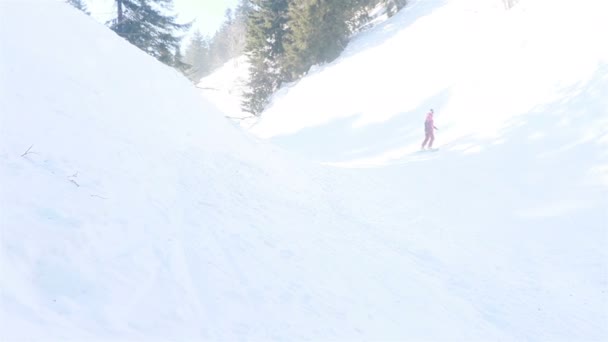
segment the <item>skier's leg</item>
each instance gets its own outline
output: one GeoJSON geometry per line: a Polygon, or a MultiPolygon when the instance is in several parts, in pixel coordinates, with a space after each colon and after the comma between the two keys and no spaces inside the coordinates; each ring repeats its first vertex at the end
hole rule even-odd
{"type": "Polygon", "coordinates": [[[432,149],[432,147],[434,140],[434,132],[430,132],[429,136],[430,138],[429,144],[428,147],[430,149],[432,149]]]}
{"type": "Polygon", "coordinates": [[[421,146],[421,149],[425,149],[424,148],[427,143],[429,139],[429,135],[428,132],[425,132],[425,138],[421,146]]]}

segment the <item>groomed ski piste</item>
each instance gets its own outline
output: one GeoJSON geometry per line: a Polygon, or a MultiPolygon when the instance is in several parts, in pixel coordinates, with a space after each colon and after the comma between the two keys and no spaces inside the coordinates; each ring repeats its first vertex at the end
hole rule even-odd
{"type": "Polygon", "coordinates": [[[395,16],[355,36],[340,58],[331,63],[314,67],[304,79],[281,89],[259,121],[248,132],[229,120],[180,74],[128,44],[102,25],[58,0],[1,0],[0,7],[0,337],[1,341],[167,341],[304,340],[327,341],[395,340],[436,341],[600,341],[608,338],[608,46],[604,42],[606,5],[603,1],[521,0],[514,9],[504,12],[499,1],[413,1],[395,16]],[[423,137],[423,117],[431,107],[436,111],[435,153],[418,153],[423,137]]]}

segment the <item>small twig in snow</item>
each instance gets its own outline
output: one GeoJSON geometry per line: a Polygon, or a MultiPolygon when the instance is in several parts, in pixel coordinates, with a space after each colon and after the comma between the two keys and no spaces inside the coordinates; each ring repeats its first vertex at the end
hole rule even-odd
{"type": "Polygon", "coordinates": [[[93,194],[89,195],[92,197],[96,197],[102,199],[106,200],[104,199],[108,199],[104,197],[99,195],[93,194]]]}
{"type": "Polygon", "coordinates": [[[74,178],[78,176],[78,172],[77,172],[71,176],[68,176],[69,181],[76,185],[78,187],[80,187],[80,185],[73,179],[70,178],[74,178]]]}
{"type": "Polygon", "coordinates": [[[20,156],[23,157],[29,154],[35,154],[37,153],[33,152],[30,151],[33,146],[33,144],[20,156]]]}
{"type": "Polygon", "coordinates": [[[199,87],[198,85],[194,86],[199,89],[208,90],[212,90],[219,91],[219,89],[211,87],[199,87]]]}
{"type": "Polygon", "coordinates": [[[242,118],[230,116],[225,116],[226,118],[238,120],[243,120],[251,118],[252,118],[256,117],[253,115],[249,115],[251,116],[241,117],[242,118]]]}

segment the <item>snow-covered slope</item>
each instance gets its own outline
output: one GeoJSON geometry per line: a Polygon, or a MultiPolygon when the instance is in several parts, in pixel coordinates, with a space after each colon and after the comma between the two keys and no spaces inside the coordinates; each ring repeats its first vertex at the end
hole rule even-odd
{"type": "MultiPolygon", "coordinates": [[[[204,99],[213,104],[227,116],[242,122],[243,118],[251,117],[251,114],[244,112],[241,105],[244,93],[247,91],[247,87],[249,67],[249,63],[246,56],[242,56],[229,61],[209,75],[200,80],[197,86],[200,89],[204,99]]],[[[252,120],[246,119],[247,124],[252,120]]]]}
{"type": "MultiPolygon", "coordinates": [[[[590,130],[586,136],[599,142],[606,123],[606,103],[600,94],[603,90],[608,46],[600,41],[608,25],[603,16],[607,5],[597,1],[583,1],[574,6],[568,1],[524,0],[511,11],[503,11],[500,1],[433,1],[415,0],[392,19],[356,37],[337,61],[313,71],[295,87],[282,89],[253,131],[261,137],[276,137],[275,142],[300,149],[305,155],[328,162],[356,165],[383,165],[419,149],[421,122],[429,108],[436,108],[439,126],[438,144],[455,148],[464,137],[476,137],[482,146],[499,139],[516,121],[527,121],[525,114],[542,112],[554,115],[550,121],[557,123],[563,118],[590,130]],[[594,109],[580,104],[590,102],[594,109]]],[[[535,127],[540,133],[544,127],[535,127]]]]}
{"type": "Polygon", "coordinates": [[[344,167],[368,167],[358,172],[387,185],[388,191],[374,200],[382,204],[375,232],[396,249],[414,245],[423,249],[427,271],[448,277],[448,287],[471,303],[488,320],[515,339],[550,340],[608,339],[608,128],[608,45],[602,35],[608,31],[607,4],[600,1],[522,1],[512,11],[504,11],[498,1],[418,1],[411,1],[409,6],[390,20],[355,37],[341,57],[331,64],[314,68],[305,79],[280,91],[252,132],[313,160],[344,167]],[[436,153],[418,153],[423,137],[423,120],[430,107],[437,112],[436,153]],[[387,224],[395,230],[377,229],[387,224]]]}
{"type": "MultiPolygon", "coordinates": [[[[443,63],[449,54],[412,55],[410,62],[431,73],[431,78],[415,79],[394,69],[407,57],[390,53],[410,42],[439,52],[446,31],[438,23],[457,21],[462,14],[466,33],[480,32],[477,25],[499,32],[512,20],[491,9],[468,14],[462,1],[420,1],[387,22],[357,37],[342,57],[283,92],[255,132],[314,159],[345,165],[385,165],[381,168],[337,169],[306,163],[241,131],[174,70],[164,66],[61,1],[3,0],[0,9],[0,340],[371,340],[602,340],[607,338],[608,279],[606,171],[607,167],[606,104],[606,50],[594,36],[604,28],[597,2],[584,1],[575,9],[558,7],[543,20],[561,21],[560,13],[567,13],[588,40],[561,30],[560,41],[573,44],[587,53],[556,59],[556,64],[582,67],[561,69],[539,58],[546,49],[559,52],[557,43],[538,46],[554,25],[527,32],[531,59],[521,58],[497,78],[536,75],[512,94],[512,108],[491,90],[498,83],[483,83],[492,66],[477,70],[458,48],[451,56],[471,67],[454,70],[443,63]],[[418,142],[419,118],[429,106],[437,108],[439,153],[414,155],[403,149],[418,142]],[[480,111],[456,111],[469,105],[475,91],[497,101],[496,119],[468,120],[480,111]],[[360,87],[385,90],[367,95],[340,97],[356,81],[360,87]],[[345,71],[359,70],[376,82],[364,83],[345,71]],[[299,121],[301,113],[310,113],[310,122],[299,121]],[[324,82],[333,84],[331,97],[324,82]],[[530,69],[518,70],[519,62],[530,69]]],[[[517,18],[534,22],[537,13],[522,6],[517,18]]],[[[478,42],[450,35],[453,48],[478,42]]]]}
{"type": "MultiPolygon", "coordinates": [[[[1,86],[0,147],[0,268],[1,272],[0,333],[1,340],[39,339],[198,339],[226,340],[325,335],[331,319],[317,332],[309,331],[306,318],[309,308],[297,304],[307,296],[314,310],[320,310],[321,296],[328,295],[314,275],[330,272],[316,269],[318,259],[342,248],[331,246],[329,237],[339,234],[328,226],[347,227],[340,208],[312,167],[306,169],[266,145],[254,143],[211,105],[201,101],[198,92],[178,72],[160,64],[68,5],[54,1],[3,1],[0,5],[1,86]],[[291,313],[294,327],[279,318],[291,313]],[[19,27],[19,39],[15,39],[15,27],[19,27]],[[309,228],[321,229],[310,235],[309,228]],[[21,25],[25,17],[30,24],[21,25]]],[[[342,253],[337,262],[344,263],[352,253],[342,253]]],[[[327,317],[325,312],[309,319],[310,323],[327,317]]]]}

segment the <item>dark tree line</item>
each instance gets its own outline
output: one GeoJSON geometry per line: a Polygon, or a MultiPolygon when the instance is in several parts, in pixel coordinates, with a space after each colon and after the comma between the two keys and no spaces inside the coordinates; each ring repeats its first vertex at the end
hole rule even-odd
{"type": "Polygon", "coordinates": [[[88,11],[86,4],[83,0],[67,0],[66,2],[88,15],[90,14],[88,11]]]}
{"type": "Polygon", "coordinates": [[[250,74],[249,92],[245,94],[243,105],[245,111],[258,115],[262,112],[270,97],[283,82],[290,82],[301,78],[313,65],[334,60],[345,48],[352,33],[365,23],[370,9],[381,3],[385,4],[390,16],[406,5],[406,0],[249,0],[251,4],[247,33],[246,53],[251,63],[250,74]]]}
{"type": "MultiPolygon", "coordinates": [[[[223,24],[212,37],[203,36],[199,31],[194,32],[183,54],[180,48],[183,37],[188,33],[192,23],[178,23],[173,10],[173,0],[116,0],[116,16],[106,24],[119,35],[131,43],[160,61],[181,71],[195,82],[230,59],[243,54],[247,33],[247,24],[251,8],[249,0],[241,0],[234,10],[230,9],[226,10],[223,24]]],[[[64,0],[73,6],[88,14],[87,7],[84,0],[64,0]]]]}
{"type": "Polygon", "coordinates": [[[223,24],[212,37],[205,37],[198,30],[194,34],[186,48],[184,62],[190,66],[187,72],[188,77],[195,82],[208,74],[214,69],[222,65],[229,60],[242,55],[244,51],[247,32],[247,24],[251,9],[250,4],[248,0],[241,0],[234,10],[230,9],[226,10],[223,24]]]}
{"type": "Polygon", "coordinates": [[[185,70],[187,66],[182,61],[180,46],[182,36],[190,29],[191,23],[181,24],[177,22],[176,15],[172,14],[173,10],[173,0],[116,0],[117,6],[117,17],[107,23],[111,29],[131,43],[160,61],[181,70],[185,70]]]}
{"type": "MultiPolygon", "coordinates": [[[[109,27],[132,44],[164,63],[183,71],[187,70],[188,66],[182,61],[183,57],[180,50],[180,45],[183,35],[189,30],[191,23],[180,24],[173,13],[173,0],[116,0],[116,17],[106,23],[109,27]]],[[[87,14],[90,14],[84,0],[65,0],[71,5],[87,14]]]]}
{"type": "MultiPolygon", "coordinates": [[[[173,10],[173,0],[116,0],[117,16],[107,23],[116,33],[160,61],[180,70],[195,82],[232,58],[246,54],[250,63],[249,91],[244,96],[242,106],[245,111],[258,115],[263,111],[270,97],[283,83],[297,80],[307,73],[312,65],[331,61],[338,57],[348,43],[350,36],[366,23],[370,9],[379,4],[384,4],[390,16],[406,5],[406,0],[240,0],[235,9],[228,9],[225,14],[224,22],[212,37],[206,37],[198,31],[194,32],[182,56],[180,49],[182,38],[191,27],[191,23],[179,24],[173,10]]],[[[74,6],[86,12],[86,6],[83,0],[66,0],[74,6]]]]}

